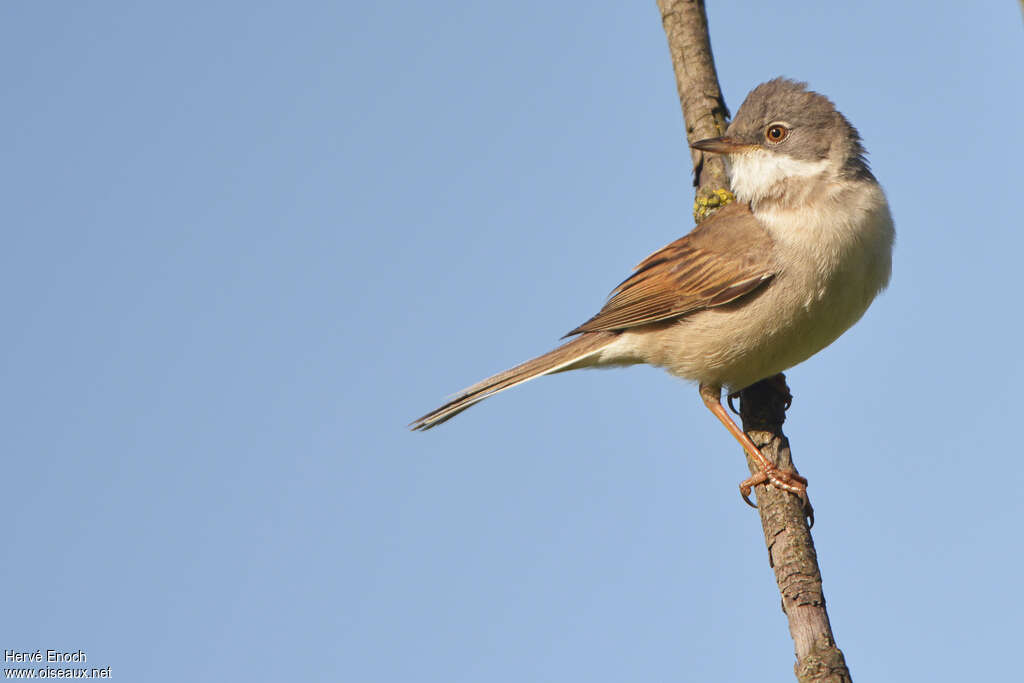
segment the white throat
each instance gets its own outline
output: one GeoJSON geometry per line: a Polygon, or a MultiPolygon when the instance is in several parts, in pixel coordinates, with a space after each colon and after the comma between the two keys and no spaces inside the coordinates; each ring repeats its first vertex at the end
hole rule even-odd
{"type": "Polygon", "coordinates": [[[809,198],[807,194],[812,194],[814,186],[820,186],[836,176],[835,171],[831,169],[831,160],[805,161],[782,154],[774,154],[762,148],[730,156],[730,180],[733,191],[739,200],[750,204],[755,207],[763,200],[772,199],[788,204],[795,203],[809,198]]]}

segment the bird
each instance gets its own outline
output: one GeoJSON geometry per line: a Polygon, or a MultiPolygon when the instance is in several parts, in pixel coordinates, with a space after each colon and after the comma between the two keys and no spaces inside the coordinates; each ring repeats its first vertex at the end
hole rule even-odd
{"type": "Polygon", "coordinates": [[[774,466],[727,413],[721,402],[723,389],[733,393],[799,364],[826,347],[859,320],[890,279],[895,230],[885,193],[870,170],[859,133],[827,97],[809,89],[806,83],[779,77],[756,86],[747,96],[722,136],[692,142],[690,146],[702,153],[724,155],[734,200],[698,224],[692,231],[648,256],[615,288],[600,311],[562,337],[572,339],[549,352],[476,383],[409,425],[412,430],[429,430],[479,402],[536,377],[578,369],[650,364],[698,385],[701,400],[756,461],[760,471],[739,484],[742,497],[749,503],[750,488],[766,482],[806,499],[807,479],[774,466]]]}

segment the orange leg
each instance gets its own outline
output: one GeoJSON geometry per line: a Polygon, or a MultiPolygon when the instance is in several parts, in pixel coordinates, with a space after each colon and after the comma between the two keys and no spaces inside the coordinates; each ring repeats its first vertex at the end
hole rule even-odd
{"type": "Polygon", "coordinates": [[[756,507],[749,498],[753,486],[767,483],[799,496],[808,505],[806,490],[808,481],[797,473],[780,470],[764,456],[748,436],[730,417],[721,403],[721,387],[701,384],[699,389],[702,400],[708,408],[743,447],[746,452],[754,459],[761,471],[740,483],[740,492],[747,504],[756,507]]]}

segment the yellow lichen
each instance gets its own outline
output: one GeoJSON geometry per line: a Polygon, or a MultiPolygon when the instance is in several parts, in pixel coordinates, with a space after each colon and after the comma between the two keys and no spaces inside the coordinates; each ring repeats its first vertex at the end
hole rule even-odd
{"type": "Polygon", "coordinates": [[[695,221],[699,223],[716,210],[735,200],[735,197],[728,189],[721,189],[712,190],[710,194],[702,195],[698,195],[694,203],[694,215],[695,221]]]}

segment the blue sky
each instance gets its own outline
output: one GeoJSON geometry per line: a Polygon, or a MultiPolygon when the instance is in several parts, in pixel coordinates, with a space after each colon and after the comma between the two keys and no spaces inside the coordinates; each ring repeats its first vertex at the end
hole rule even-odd
{"type": "MultiPolygon", "coordinates": [[[[15,650],[79,650],[123,681],[234,680],[456,681],[791,680],[792,650],[756,516],[736,495],[746,469],[740,449],[702,406],[694,387],[649,368],[571,373],[541,380],[489,401],[429,434],[408,434],[403,425],[471,382],[550,348],[564,332],[588,318],[636,262],[691,229],[690,161],[664,36],[654,1],[646,3],[369,3],[5,3],[0,11],[4,197],[0,282],[6,323],[0,341],[4,527],[0,647],[15,650]]],[[[710,3],[710,23],[720,80],[734,111],[752,86],[780,74],[799,79],[830,96],[859,129],[892,206],[898,232],[892,285],[851,332],[788,375],[796,397],[786,427],[817,512],[816,540],[835,634],[858,680],[1003,680],[1019,647],[1024,469],[1015,400],[1022,380],[1020,165],[1024,32],[1017,2],[992,3],[968,12],[961,3],[710,3]]]]}

